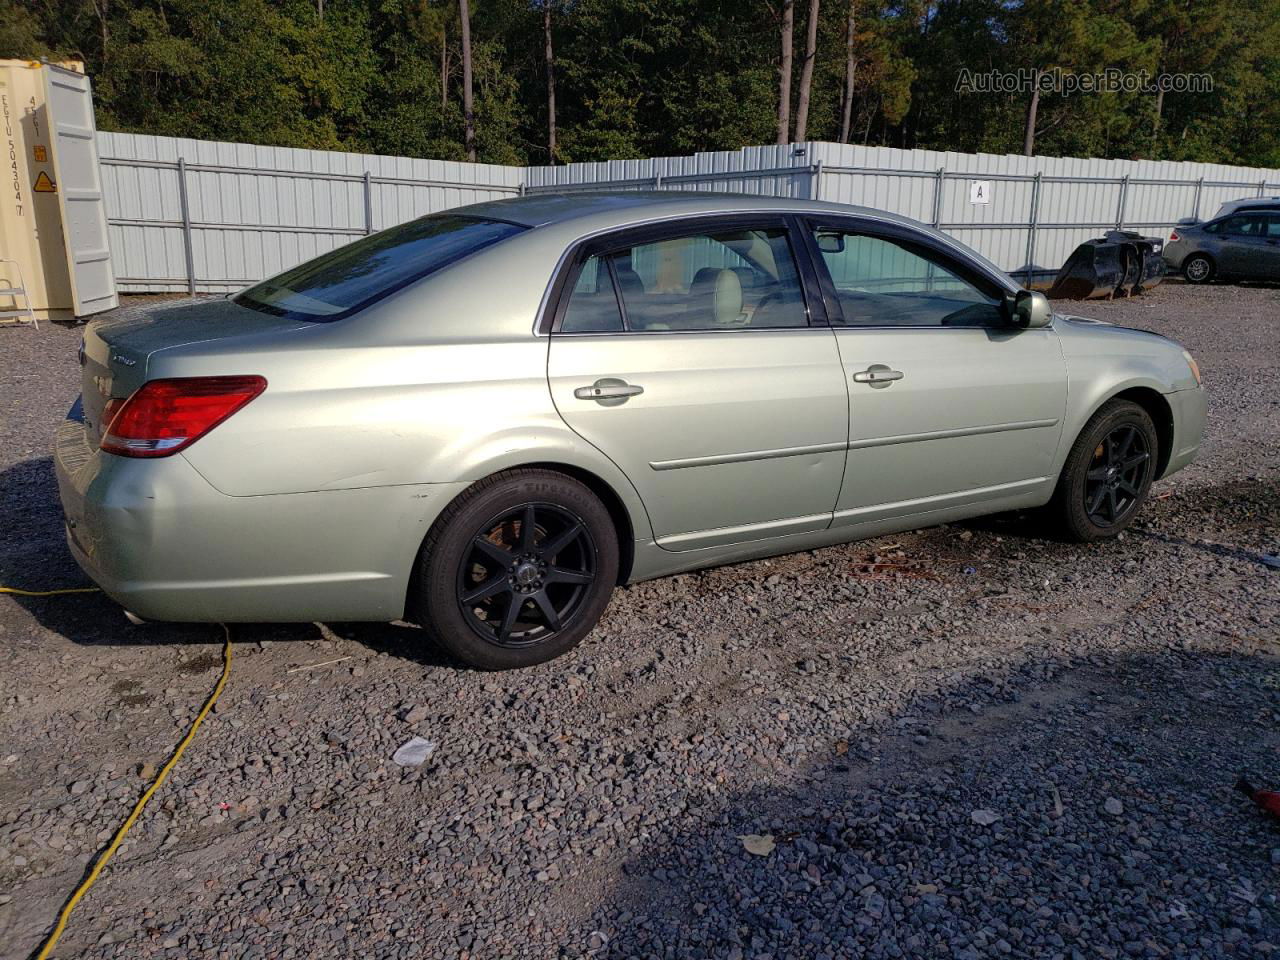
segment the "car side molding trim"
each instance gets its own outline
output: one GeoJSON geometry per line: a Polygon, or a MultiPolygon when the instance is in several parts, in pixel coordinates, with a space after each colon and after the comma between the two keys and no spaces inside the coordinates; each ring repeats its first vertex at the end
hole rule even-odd
{"type": "Polygon", "coordinates": [[[850,521],[873,521],[889,516],[921,513],[945,507],[958,502],[986,500],[1012,494],[1042,485],[1049,481],[1049,477],[1038,477],[1019,481],[958,491],[951,493],[916,499],[872,505],[834,512],[834,520],[837,524],[850,521]]]}
{"type": "Polygon", "coordinates": [[[695,467],[744,462],[843,451],[847,445],[843,441],[804,446],[752,451],[650,462],[650,467],[657,472],[695,467]]]}
{"type": "Polygon", "coordinates": [[[860,449],[938,439],[954,438],[1014,431],[1055,427],[1059,422],[1058,418],[1045,419],[994,424],[929,432],[852,440],[848,444],[848,449],[860,449]]]}
{"type": "Polygon", "coordinates": [[[650,462],[649,466],[656,471],[664,471],[833,452],[849,449],[860,449],[906,443],[1022,430],[1055,427],[1060,421],[1056,418],[1052,418],[910,434],[854,440],[843,443],[839,442],[695,457],[650,462]]]}
{"type": "Polygon", "coordinates": [[[732,544],[776,537],[792,533],[813,532],[827,527],[833,517],[830,513],[819,514],[727,527],[716,528],[660,537],[655,541],[661,548],[676,552],[707,546],[732,544]]]}

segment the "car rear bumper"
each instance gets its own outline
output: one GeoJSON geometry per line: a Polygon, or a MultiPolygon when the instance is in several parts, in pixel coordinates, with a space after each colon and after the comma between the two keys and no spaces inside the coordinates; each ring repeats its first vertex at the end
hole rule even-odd
{"type": "Polygon", "coordinates": [[[1179,272],[1185,259],[1190,251],[1189,245],[1184,241],[1180,240],[1166,243],[1162,252],[1162,256],[1170,272],[1179,272]]]}
{"type": "Polygon", "coordinates": [[[242,621],[391,620],[403,616],[407,584],[419,545],[437,514],[466,483],[406,485],[237,498],[220,493],[181,455],[155,459],[134,459],[105,454],[91,446],[84,423],[69,417],[58,430],[54,460],[69,546],[80,567],[110,596],[141,618],[185,622],[242,621]]]}
{"type": "Polygon", "coordinates": [[[1197,456],[1205,429],[1207,410],[1207,396],[1203,388],[1198,387],[1164,395],[1169,404],[1173,419],[1173,443],[1168,464],[1161,476],[1166,477],[1191,463],[1197,456]]]}

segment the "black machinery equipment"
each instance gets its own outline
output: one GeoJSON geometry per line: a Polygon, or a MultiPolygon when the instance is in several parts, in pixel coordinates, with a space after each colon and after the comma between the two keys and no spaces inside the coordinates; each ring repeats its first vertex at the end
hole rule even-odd
{"type": "Polygon", "coordinates": [[[1098,297],[1130,296],[1154,288],[1165,276],[1165,264],[1161,254],[1164,241],[1130,232],[1115,230],[1107,232],[1102,238],[1088,240],[1077,247],[1058,273],[1048,293],[1049,298],[1082,300],[1098,297]]]}

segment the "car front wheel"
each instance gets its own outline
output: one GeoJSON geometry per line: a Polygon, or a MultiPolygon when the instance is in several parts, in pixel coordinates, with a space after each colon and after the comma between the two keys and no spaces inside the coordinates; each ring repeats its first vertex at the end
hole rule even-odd
{"type": "Polygon", "coordinates": [[[1067,458],[1049,509],[1061,531],[1071,539],[1084,542],[1113,537],[1131,524],[1144,502],[1155,476],[1158,448],[1157,435],[1150,416],[1137,404],[1123,400],[1112,400],[1102,406],[1090,420],[1075,442],[1067,458]]]}
{"type": "Polygon", "coordinates": [[[505,471],[478,483],[442,512],[424,543],[411,601],[422,624],[448,651],[475,668],[495,670],[532,666],[561,655],[576,646],[598,621],[617,582],[619,550],[615,531],[607,509],[585,485],[563,474],[535,468],[505,471]]]}

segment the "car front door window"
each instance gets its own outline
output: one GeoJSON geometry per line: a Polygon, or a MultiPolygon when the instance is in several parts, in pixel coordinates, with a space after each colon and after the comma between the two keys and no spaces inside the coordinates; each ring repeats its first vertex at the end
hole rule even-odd
{"type": "Polygon", "coordinates": [[[932,252],[909,241],[833,228],[818,228],[814,234],[818,249],[833,283],[845,326],[970,327],[1001,325],[1006,323],[1002,295],[993,288],[984,289],[932,252]]]}

